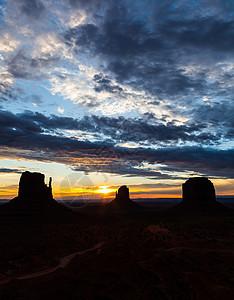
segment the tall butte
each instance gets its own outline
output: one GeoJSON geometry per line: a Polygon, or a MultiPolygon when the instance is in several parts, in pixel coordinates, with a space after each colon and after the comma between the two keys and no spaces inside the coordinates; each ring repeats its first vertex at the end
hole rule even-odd
{"type": "Polygon", "coordinates": [[[182,186],[183,200],[186,203],[192,203],[196,204],[198,203],[202,205],[202,204],[206,204],[214,203],[216,202],[216,198],[215,189],[213,184],[208,178],[202,177],[194,177],[196,178],[191,178],[185,182],[182,186]]]}
{"type": "Polygon", "coordinates": [[[23,173],[22,174],[19,182],[18,197],[18,198],[22,200],[22,201],[26,200],[26,201],[30,199],[32,201],[48,201],[53,198],[52,191],[52,178],[50,177],[49,185],[48,187],[45,183],[45,178],[44,174],[38,173],[32,173],[27,171],[23,173]]]}
{"type": "Polygon", "coordinates": [[[228,211],[229,209],[220,203],[216,201],[216,197],[215,190],[213,183],[207,178],[203,177],[195,177],[187,180],[182,186],[182,190],[183,200],[177,205],[172,210],[178,210],[190,212],[194,212],[198,211],[200,212],[205,211],[203,212],[216,211],[228,211]]]}
{"type": "Polygon", "coordinates": [[[116,209],[125,210],[139,209],[141,208],[138,204],[131,200],[129,194],[129,190],[127,186],[125,185],[123,186],[121,186],[116,193],[116,197],[114,200],[110,202],[108,206],[116,209]]]}
{"type": "Polygon", "coordinates": [[[44,174],[38,173],[34,173],[27,171],[22,173],[19,183],[18,196],[13,199],[9,202],[1,206],[0,213],[5,214],[22,214],[26,215],[35,214],[49,214],[53,215],[57,213],[70,212],[68,209],[61,205],[53,199],[52,190],[52,179],[50,176],[49,185],[48,187],[45,183],[45,178],[44,174]]]}

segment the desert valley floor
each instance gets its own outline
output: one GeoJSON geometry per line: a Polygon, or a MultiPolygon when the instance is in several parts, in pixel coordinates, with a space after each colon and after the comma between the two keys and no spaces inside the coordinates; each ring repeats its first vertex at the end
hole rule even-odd
{"type": "Polygon", "coordinates": [[[59,215],[41,216],[1,216],[0,221],[1,244],[0,251],[1,262],[0,285],[0,299],[149,299],[234,299],[234,215],[232,211],[225,213],[219,212],[209,213],[191,213],[160,211],[155,208],[129,212],[110,211],[101,205],[91,205],[70,216],[59,215]],[[62,258],[75,253],[63,266],[59,265],[62,258]]]}

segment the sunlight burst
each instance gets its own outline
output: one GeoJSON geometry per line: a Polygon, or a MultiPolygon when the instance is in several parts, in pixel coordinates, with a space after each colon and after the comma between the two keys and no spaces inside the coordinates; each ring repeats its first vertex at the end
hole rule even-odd
{"type": "Polygon", "coordinates": [[[97,189],[97,193],[106,194],[110,193],[115,191],[115,190],[110,188],[107,186],[100,186],[98,190],[97,189]]]}

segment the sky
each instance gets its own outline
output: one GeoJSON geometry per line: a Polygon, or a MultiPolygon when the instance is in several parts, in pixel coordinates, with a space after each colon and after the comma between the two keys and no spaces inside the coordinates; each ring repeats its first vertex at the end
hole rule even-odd
{"type": "Polygon", "coordinates": [[[121,1],[99,0],[10,0],[0,2],[0,194],[0,199],[16,197],[20,174],[25,170],[44,173],[47,179],[53,176],[53,191],[56,199],[72,198],[83,199],[112,197],[119,186],[128,185],[132,198],[181,197],[181,183],[193,176],[205,176],[211,179],[218,195],[234,195],[234,83],[233,79],[234,63],[234,2],[230,0],[163,0],[129,0],[121,1]]]}

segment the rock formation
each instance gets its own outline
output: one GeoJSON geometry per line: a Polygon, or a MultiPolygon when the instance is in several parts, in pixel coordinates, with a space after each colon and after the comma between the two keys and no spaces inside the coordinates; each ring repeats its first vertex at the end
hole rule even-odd
{"type": "Polygon", "coordinates": [[[220,203],[216,201],[216,197],[215,190],[213,183],[207,178],[203,177],[195,177],[187,180],[182,186],[182,192],[183,198],[181,202],[173,208],[192,212],[197,211],[214,211],[219,210],[221,211],[229,209],[220,203]]]}
{"type": "Polygon", "coordinates": [[[216,202],[216,198],[215,191],[213,184],[208,178],[202,177],[194,177],[196,178],[191,178],[185,182],[182,186],[183,196],[183,201],[189,203],[199,203],[203,204],[207,203],[216,202]]]}
{"type": "Polygon", "coordinates": [[[44,181],[44,174],[38,173],[32,173],[27,171],[23,173],[22,174],[20,179],[19,186],[18,197],[21,199],[32,199],[32,201],[40,200],[44,200],[45,201],[49,199],[53,199],[51,183],[52,183],[52,179],[50,176],[49,186],[46,185],[44,181]]]}
{"type": "Polygon", "coordinates": [[[116,193],[116,198],[112,201],[110,202],[109,207],[114,207],[120,209],[139,209],[140,207],[138,204],[131,200],[129,195],[129,191],[128,187],[124,185],[125,186],[121,186],[116,193]]]}
{"type": "Polygon", "coordinates": [[[12,214],[22,214],[26,215],[30,214],[46,214],[53,215],[57,213],[70,212],[69,209],[66,208],[53,199],[52,190],[52,178],[50,178],[48,187],[45,183],[45,178],[44,174],[38,173],[32,173],[27,171],[22,173],[19,183],[18,196],[13,199],[9,202],[1,206],[0,213],[3,214],[7,213],[12,214]]]}
{"type": "Polygon", "coordinates": [[[118,190],[118,192],[116,192],[116,203],[117,201],[120,205],[124,205],[127,202],[131,201],[129,195],[129,188],[128,190],[127,186],[121,186],[118,190]]]}

